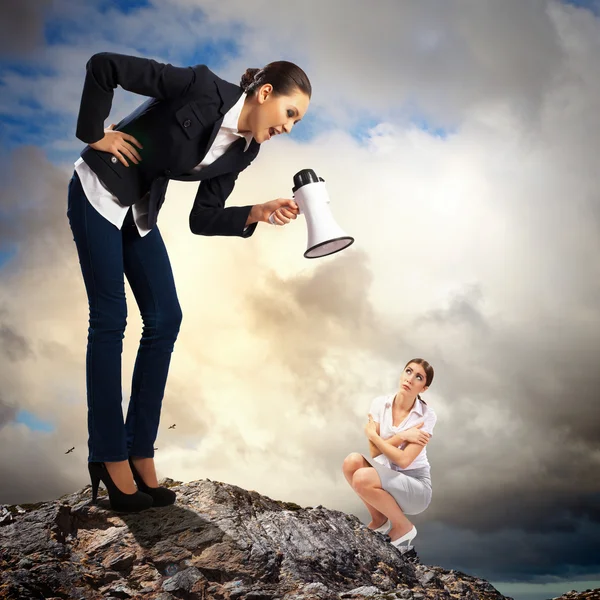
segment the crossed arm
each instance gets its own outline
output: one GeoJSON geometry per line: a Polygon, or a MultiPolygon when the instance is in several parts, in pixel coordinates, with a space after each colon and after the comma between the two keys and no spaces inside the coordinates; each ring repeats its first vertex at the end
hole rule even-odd
{"type": "Polygon", "coordinates": [[[369,441],[370,452],[372,457],[382,454],[402,468],[407,468],[417,457],[428,442],[430,434],[424,432],[419,429],[422,424],[407,430],[398,433],[391,437],[384,440],[380,435],[380,425],[374,421],[371,415],[369,415],[369,421],[365,428],[365,432],[369,441]]]}

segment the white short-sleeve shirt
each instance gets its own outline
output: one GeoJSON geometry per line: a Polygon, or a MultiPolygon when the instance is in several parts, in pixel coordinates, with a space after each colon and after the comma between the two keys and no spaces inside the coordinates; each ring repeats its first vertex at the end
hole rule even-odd
{"type": "MultiPolygon", "coordinates": [[[[432,434],[437,418],[435,411],[427,404],[417,397],[407,417],[397,426],[393,427],[392,406],[395,394],[390,394],[377,397],[371,403],[370,412],[374,421],[380,425],[380,437],[385,440],[402,431],[412,428],[420,422],[424,422],[421,431],[432,434]]],[[[374,460],[397,471],[410,470],[420,468],[430,468],[425,446],[416,458],[407,468],[403,469],[391,461],[383,454],[378,455],[374,460]]]]}

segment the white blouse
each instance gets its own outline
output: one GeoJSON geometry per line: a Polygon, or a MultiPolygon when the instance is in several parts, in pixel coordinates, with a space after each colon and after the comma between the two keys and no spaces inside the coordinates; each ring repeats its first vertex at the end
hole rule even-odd
{"type": "MultiPolygon", "coordinates": [[[[380,437],[385,440],[400,432],[411,428],[420,422],[424,422],[421,431],[432,434],[437,418],[433,408],[417,398],[407,417],[397,426],[393,426],[392,405],[396,393],[375,398],[372,402],[370,412],[374,421],[380,425],[380,437]]],[[[404,470],[383,454],[379,455],[373,459],[381,464],[394,470],[401,471],[430,467],[425,446],[411,464],[404,470]]]]}

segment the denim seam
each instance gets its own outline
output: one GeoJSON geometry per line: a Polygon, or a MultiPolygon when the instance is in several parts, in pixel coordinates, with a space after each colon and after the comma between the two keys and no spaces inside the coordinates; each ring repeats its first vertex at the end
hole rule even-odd
{"type": "MultiPolygon", "coordinates": [[[[87,206],[89,203],[82,187],[82,195],[85,199],[85,203],[83,209],[86,238],[86,244],[92,277],[95,306],[97,311],[98,298],[95,272],[91,255],[89,238],[88,221],[88,215],[87,206]]],[[[95,433],[94,410],[94,397],[92,381],[92,370],[90,367],[92,360],[94,333],[90,322],[90,334],[91,338],[88,343],[89,345],[89,364],[85,366],[89,371],[88,377],[86,378],[89,383],[89,400],[91,407],[90,413],[91,425],[91,431],[95,433]]],[[[96,446],[94,436],[91,436],[92,444],[90,455],[94,456],[96,452],[96,446]]],[[[91,322],[91,313],[90,315],[91,322]]],[[[91,312],[91,304],[90,311],[91,312]]]]}
{"type": "MultiPolygon", "coordinates": [[[[149,285],[149,287],[154,305],[154,309],[156,317],[155,332],[159,331],[159,320],[160,312],[158,303],[154,289],[152,285],[149,285]]],[[[143,253],[138,253],[136,247],[134,251],[142,268],[142,271],[148,282],[150,279],[147,274],[146,265],[143,258],[143,253]]],[[[134,435],[131,446],[132,451],[136,449],[137,433],[137,411],[139,407],[136,405],[134,428],[134,435]]],[[[146,365],[144,370],[140,376],[140,387],[138,393],[138,398],[142,396],[148,365],[146,365]]],[[[156,332],[148,347],[148,351],[152,350],[156,336],[156,332]]],[[[134,454],[130,453],[130,456],[138,456],[139,454],[134,454]]],[[[152,449],[154,446],[154,439],[152,443],[152,449]]],[[[151,231],[148,235],[152,235],[151,231]]]]}

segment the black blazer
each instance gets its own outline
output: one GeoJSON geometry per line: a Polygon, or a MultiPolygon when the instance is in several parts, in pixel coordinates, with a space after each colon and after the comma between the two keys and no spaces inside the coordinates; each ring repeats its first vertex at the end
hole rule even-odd
{"type": "Polygon", "coordinates": [[[126,90],[151,97],[116,125],[115,129],[133,135],[144,147],[137,150],[143,160],[137,165],[128,160],[130,166],[126,167],[110,153],[98,151],[88,146],[82,151],[82,158],[123,205],[132,205],[145,196],[149,197],[149,224],[153,227],[164,199],[168,180],[201,181],[189,218],[190,229],[196,234],[250,237],[258,224],[253,224],[243,232],[251,206],[224,208],[225,201],[232,191],[239,173],[247,167],[258,154],[260,146],[254,139],[245,153],[246,140],[242,138],[233,143],[226,153],[210,165],[190,175],[192,168],[199,164],[211,146],[226,114],[239,99],[243,92],[242,88],[221,79],[204,65],[182,68],[148,59],[111,53],[99,53],[91,57],[86,66],[86,75],[77,123],[76,137],[89,145],[104,137],[104,123],[110,112],[114,89],[119,85],[126,90]]]}

